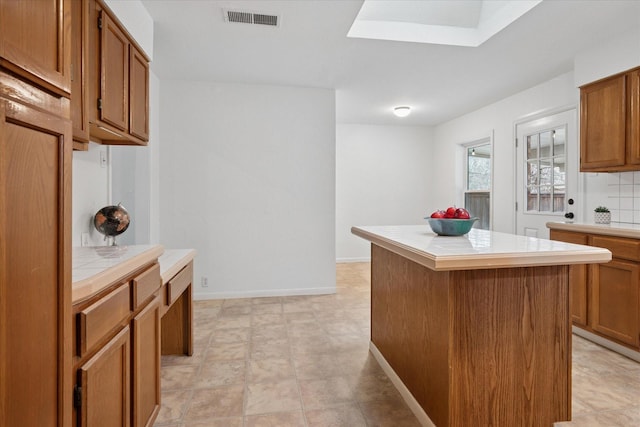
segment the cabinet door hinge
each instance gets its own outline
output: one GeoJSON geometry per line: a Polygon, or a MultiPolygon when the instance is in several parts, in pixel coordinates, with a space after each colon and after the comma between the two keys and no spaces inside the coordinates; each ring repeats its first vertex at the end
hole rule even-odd
{"type": "Polygon", "coordinates": [[[518,202],[515,202],[515,210],[517,213],[518,209],[518,202]]]}
{"type": "Polygon", "coordinates": [[[515,142],[516,149],[518,146],[518,140],[516,137],[515,142]]]}
{"type": "Polygon", "coordinates": [[[98,17],[98,23],[97,21],[98,29],[102,29],[103,21],[102,22],[102,17],[100,17],[102,16],[98,17]]]}
{"type": "Polygon", "coordinates": [[[81,407],[82,405],[82,387],[77,385],[74,386],[73,395],[73,405],[76,409],[81,407]]]}
{"type": "Polygon", "coordinates": [[[97,100],[97,109],[100,110],[102,109],[102,100],[103,99],[99,98],[97,100]]]}

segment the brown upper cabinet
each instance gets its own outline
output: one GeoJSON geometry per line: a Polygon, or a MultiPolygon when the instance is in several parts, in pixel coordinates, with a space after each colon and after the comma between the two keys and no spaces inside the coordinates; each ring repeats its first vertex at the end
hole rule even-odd
{"type": "Polygon", "coordinates": [[[87,66],[88,28],[88,2],[85,0],[75,0],[71,2],[71,35],[72,50],[71,57],[71,117],[73,125],[73,148],[77,150],[84,150],[88,149],[88,143],[90,139],[89,132],[89,123],[88,112],[85,106],[87,103],[87,66]]]}
{"type": "Polygon", "coordinates": [[[0,426],[68,427],[72,425],[72,394],[71,299],[71,212],[72,129],[70,119],[70,14],[71,0],[0,0],[0,426]]]}
{"type": "Polygon", "coordinates": [[[640,170],[640,68],[636,68],[581,87],[580,116],[580,170],[584,172],[606,172],[640,170]]]}
{"type": "Polygon", "coordinates": [[[76,149],[84,149],[89,139],[103,144],[118,145],[146,145],[149,138],[149,59],[107,6],[101,0],[81,0],[74,7],[84,10],[73,14],[83,18],[81,22],[73,21],[73,30],[84,43],[78,43],[76,38],[74,57],[82,66],[84,83],[82,94],[79,90],[77,100],[75,90],[72,94],[72,108],[81,110],[73,112],[75,133],[76,149]],[[80,131],[86,124],[88,131],[80,131]],[[81,122],[75,120],[87,120],[81,122]]]}
{"type": "Polygon", "coordinates": [[[71,91],[70,64],[71,47],[68,32],[70,6],[71,2],[67,0],[40,0],[36,3],[31,1],[0,0],[0,67],[9,70],[39,87],[60,96],[68,97],[71,91]]]}

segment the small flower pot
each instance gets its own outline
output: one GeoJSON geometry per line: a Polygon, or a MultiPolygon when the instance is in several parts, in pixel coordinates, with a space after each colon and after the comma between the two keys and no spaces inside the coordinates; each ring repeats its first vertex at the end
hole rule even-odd
{"type": "Polygon", "coordinates": [[[594,220],[596,224],[610,224],[611,220],[611,213],[609,212],[594,212],[594,220]]]}

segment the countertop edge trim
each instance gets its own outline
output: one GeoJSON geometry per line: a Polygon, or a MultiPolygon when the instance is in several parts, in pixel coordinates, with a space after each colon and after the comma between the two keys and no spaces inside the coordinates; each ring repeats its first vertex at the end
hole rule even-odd
{"type": "Polygon", "coordinates": [[[606,226],[605,224],[601,225],[580,224],[559,222],[552,222],[554,221],[545,223],[548,229],[555,230],[559,230],[575,232],[579,232],[609,236],[621,237],[635,239],[640,239],[640,230],[627,229],[623,228],[614,228],[606,226]]]}
{"type": "MultiPolygon", "coordinates": [[[[163,285],[167,283],[178,273],[191,262],[192,262],[197,254],[197,250],[191,249],[185,255],[180,258],[169,267],[162,271],[162,265],[161,266],[161,273],[162,281],[163,285]]],[[[163,263],[160,261],[161,264],[163,263]]]]}
{"type": "Polygon", "coordinates": [[[72,292],[72,304],[76,304],[86,300],[109,286],[121,280],[130,275],[132,271],[138,269],[148,263],[156,262],[159,257],[164,253],[164,247],[161,245],[156,245],[141,253],[133,257],[106,269],[85,279],[73,283],[72,292]]]}
{"type": "Polygon", "coordinates": [[[365,239],[377,245],[431,269],[436,271],[436,262],[435,257],[423,252],[419,252],[409,247],[393,241],[368,232],[357,227],[352,227],[351,230],[352,234],[365,239]]]}
{"type": "Polygon", "coordinates": [[[353,234],[435,271],[445,271],[504,268],[531,267],[557,265],[592,264],[611,261],[611,252],[606,249],[593,247],[592,250],[579,252],[581,254],[574,254],[570,252],[539,253],[515,254],[480,254],[436,257],[423,251],[419,251],[397,242],[366,231],[358,227],[351,227],[352,234],[353,234]]]}

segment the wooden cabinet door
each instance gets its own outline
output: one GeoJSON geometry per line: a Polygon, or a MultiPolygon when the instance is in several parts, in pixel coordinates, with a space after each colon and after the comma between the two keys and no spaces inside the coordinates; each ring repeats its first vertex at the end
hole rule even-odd
{"type": "Polygon", "coordinates": [[[89,135],[89,123],[87,105],[87,87],[88,83],[87,74],[87,65],[85,62],[87,56],[88,40],[88,4],[86,0],[73,0],[71,4],[72,34],[72,49],[71,62],[72,66],[71,81],[71,117],[73,125],[73,140],[83,144],[74,144],[74,148],[79,149],[88,149],[89,135]]]}
{"type": "Polygon", "coordinates": [[[129,105],[130,117],[129,130],[130,134],[147,142],[149,138],[149,67],[148,62],[144,56],[131,44],[130,49],[129,63],[130,89],[129,97],[130,101],[129,105]]]}
{"type": "Polygon", "coordinates": [[[100,66],[100,93],[98,103],[99,119],[122,131],[127,131],[129,118],[128,106],[129,100],[129,43],[126,35],[110,17],[105,11],[100,11],[100,37],[101,41],[100,66]]]}
{"type": "Polygon", "coordinates": [[[70,19],[69,12],[71,0],[34,0],[30,1],[0,0],[0,66],[8,69],[38,85],[63,96],[68,96],[70,92],[70,19]]]}
{"type": "Polygon", "coordinates": [[[625,166],[626,153],[626,79],[624,74],[585,86],[581,88],[580,112],[580,171],[586,171],[600,168],[625,166]]]}
{"type": "Polygon", "coordinates": [[[632,164],[640,164],[640,69],[637,69],[627,74],[627,104],[628,108],[627,125],[627,163],[632,164]]]}
{"type": "Polygon", "coordinates": [[[132,321],[133,333],[132,341],[133,346],[133,425],[137,427],[152,426],[160,407],[160,298],[156,297],[153,301],[146,306],[132,321]]]}
{"type": "MultiPolygon", "coordinates": [[[[587,265],[569,265],[570,305],[570,309],[573,323],[582,326],[586,326],[588,321],[587,313],[588,287],[587,273],[588,269],[587,265]]],[[[550,239],[570,243],[587,245],[587,235],[582,233],[571,232],[556,230],[550,230],[550,239]]]]}
{"type": "Polygon", "coordinates": [[[591,325],[594,330],[602,334],[637,348],[640,346],[640,266],[636,263],[614,259],[610,262],[605,264],[596,264],[591,267],[592,292],[591,325]]]}
{"type": "Polygon", "coordinates": [[[79,385],[82,397],[79,411],[78,426],[85,427],[130,427],[130,330],[128,325],[112,339],[90,359],[78,369],[79,385]]]}
{"type": "MultiPolygon", "coordinates": [[[[71,325],[69,321],[71,305],[70,210],[71,121],[22,104],[0,98],[0,426],[54,426],[69,425],[71,418],[71,325]]],[[[0,89],[4,77],[0,73],[0,89]]]]}

